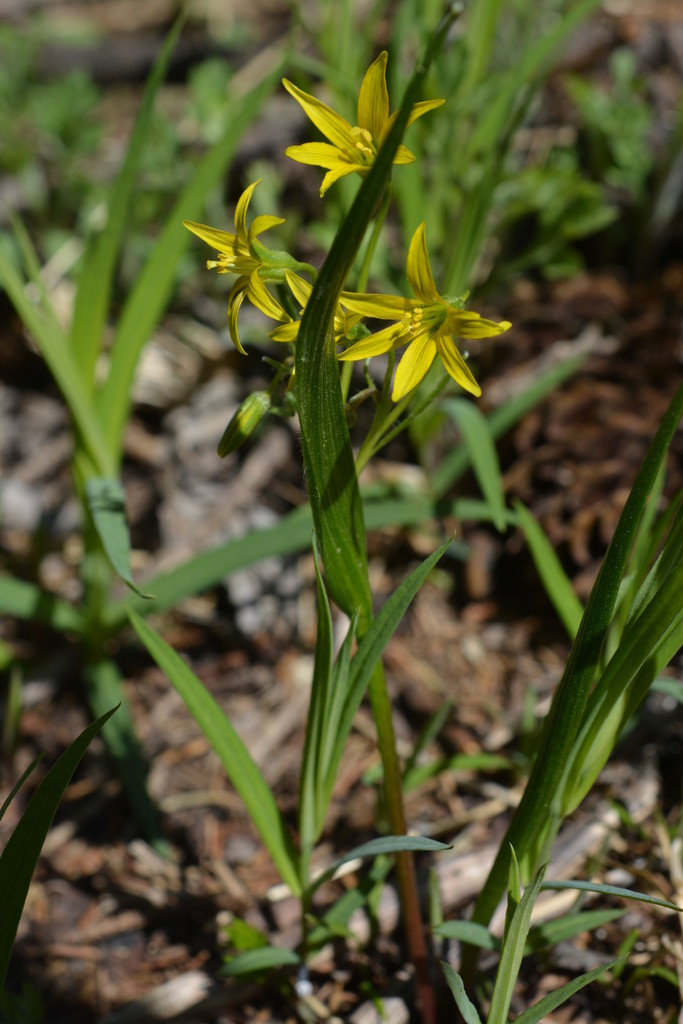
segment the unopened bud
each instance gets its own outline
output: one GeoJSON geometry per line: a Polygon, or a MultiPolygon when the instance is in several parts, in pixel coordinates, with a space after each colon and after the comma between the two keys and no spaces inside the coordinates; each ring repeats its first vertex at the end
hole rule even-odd
{"type": "Polygon", "coordinates": [[[258,391],[250,394],[241,404],[231,419],[222,436],[218,446],[218,455],[222,458],[237,450],[252,433],[271,408],[271,397],[266,391],[258,391]]]}

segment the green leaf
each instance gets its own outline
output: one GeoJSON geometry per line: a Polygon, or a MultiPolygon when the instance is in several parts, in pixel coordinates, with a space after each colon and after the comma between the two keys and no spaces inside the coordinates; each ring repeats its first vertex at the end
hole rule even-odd
{"type": "Polygon", "coordinates": [[[456,422],[468,452],[470,462],[483,496],[490,507],[493,522],[500,533],[505,530],[505,500],[503,484],[499,461],[492,434],[487,419],[472,401],[464,398],[445,399],[440,404],[449,417],[456,422]]]}
{"type": "Polygon", "coordinates": [[[138,635],[158,665],[166,674],[194,717],[218,756],[234,787],[240,796],[281,877],[295,895],[302,895],[298,869],[298,858],[286,825],[277,807],[272,793],[244,744],[211,694],[175,651],[152,630],[134,610],[128,609],[128,615],[138,635]]]}
{"type": "Polygon", "coordinates": [[[0,807],[0,821],[2,819],[12,801],[25,782],[40,763],[44,755],[40,754],[33,760],[24,771],[0,807]]]}
{"type": "Polygon", "coordinates": [[[531,929],[525,953],[544,947],[551,947],[561,942],[565,942],[582,933],[594,930],[621,918],[625,912],[618,909],[584,911],[538,925],[531,929]]]}
{"type": "Polygon", "coordinates": [[[509,857],[507,843],[514,847],[527,870],[538,861],[555,836],[561,820],[554,801],[561,795],[561,785],[582,721],[613,614],[623,575],[642,515],[675,431],[683,413],[683,383],[672,400],[649,449],[626,503],[587,604],[576,639],[545,724],[536,760],[523,795],[475,908],[473,919],[486,924],[495,909],[504,887],[509,857]]]}
{"type": "Polygon", "coordinates": [[[336,778],[344,747],[352,726],[354,717],[362,700],[376,666],[386,646],[413,598],[448,547],[449,541],[438,549],[405,579],[386,602],[359,643],[356,654],[352,661],[343,706],[328,728],[324,764],[325,777],[329,799],[336,778]]]}
{"type": "Polygon", "coordinates": [[[433,929],[433,934],[439,937],[461,941],[485,950],[494,951],[500,949],[500,940],[490,933],[486,927],[467,920],[450,920],[444,922],[433,929]]]}
{"type": "Polygon", "coordinates": [[[58,632],[66,633],[70,632],[81,633],[85,626],[83,615],[75,608],[34,584],[5,575],[0,575],[0,613],[14,616],[18,618],[43,622],[58,632]]]}
{"type": "Polygon", "coordinates": [[[462,979],[458,973],[446,962],[442,960],[441,965],[445,975],[448,984],[465,1024],[482,1024],[481,1020],[475,1006],[469,999],[465,991],[462,979]]]}
{"type": "Polygon", "coordinates": [[[403,851],[424,852],[437,852],[450,849],[449,845],[426,837],[401,835],[381,837],[359,845],[337,860],[312,882],[309,892],[313,892],[333,876],[341,866],[353,860],[376,856],[403,851]]]}
{"type": "Polygon", "coordinates": [[[164,78],[172,52],[175,47],[183,21],[182,15],[176,21],[167,37],[148,78],[124,160],[108,196],[106,225],[100,234],[91,238],[84,253],[75,304],[70,342],[71,350],[81,370],[85,386],[91,390],[93,385],[95,366],[102,342],[105,323],[108,314],[115,267],[125,230],[129,201],[133,193],[138,165],[149,136],[149,128],[155,97],[164,78]]]}
{"type": "MultiPolygon", "coordinates": [[[[515,907],[514,911],[506,921],[506,928],[497,975],[492,995],[487,1024],[507,1024],[507,1017],[522,959],[525,945],[530,926],[533,907],[541,887],[546,868],[542,867],[539,871],[515,907]]],[[[512,902],[516,903],[517,877],[513,871],[513,881],[511,882],[512,902]]],[[[511,863],[515,864],[514,858],[511,863]]]]}
{"type": "Polygon", "coordinates": [[[9,958],[33,872],[52,821],[65,790],[74,772],[89,744],[116,709],[112,709],[98,719],[82,732],[59,758],[36,789],[21,818],[9,838],[0,858],[0,977],[0,990],[3,985],[7,970],[9,958]]]}
{"type": "Polygon", "coordinates": [[[613,968],[619,961],[618,959],[609,962],[589,972],[579,976],[543,998],[518,1016],[515,1020],[515,1024],[536,1024],[575,993],[613,968]]]}
{"type": "Polygon", "coordinates": [[[83,672],[83,682],[89,707],[94,715],[100,715],[107,707],[118,706],[117,715],[105,724],[102,730],[102,738],[123,782],[129,803],[147,838],[157,851],[163,855],[167,852],[168,846],[163,836],[159,815],[149,795],[147,784],[147,766],[135,731],[129,704],[124,689],[121,674],[115,662],[105,658],[87,665],[83,672]]]}
{"type": "Polygon", "coordinates": [[[530,550],[537,570],[546,592],[566,630],[570,639],[575,639],[584,609],[576,593],[543,529],[525,506],[519,500],[512,502],[518,517],[518,521],[530,550]]]}
{"type": "Polygon", "coordinates": [[[202,160],[173,208],[153,250],[123,308],[112,347],[109,373],[101,393],[100,415],[109,448],[113,452],[119,453],[122,434],[128,414],[133,377],[140,354],[165,308],[172,292],[177,262],[194,237],[182,226],[183,219],[196,220],[200,215],[207,194],[223,177],[244,132],[254,121],[262,104],[271,91],[280,69],[276,68],[269,71],[264,81],[254,85],[246,96],[234,99],[232,118],[223,137],[202,160]]]}
{"type": "Polygon", "coordinates": [[[411,79],[393,125],[360,188],[348,214],[338,231],[314,285],[302,318],[296,346],[296,388],[303,456],[312,514],[329,591],[334,601],[350,616],[360,607],[360,632],[365,632],[372,618],[372,601],[368,581],[363,513],[340,384],[333,328],[338,299],[361,243],[391,174],[392,161],[400,143],[413,105],[418,97],[430,63],[443,42],[451,18],[443,22],[411,79]]]}
{"type": "Polygon", "coordinates": [[[542,888],[554,890],[578,890],[623,898],[656,906],[679,913],[683,912],[683,908],[669,901],[620,887],[597,883],[572,880],[561,881],[549,880],[543,882],[542,888]]]}
{"type": "Polygon", "coordinates": [[[219,976],[236,977],[257,972],[270,971],[281,967],[296,966],[302,962],[300,956],[292,950],[278,947],[270,946],[246,951],[234,958],[219,971],[219,976]]]}
{"type": "Polygon", "coordinates": [[[150,597],[139,590],[132,577],[130,566],[130,538],[125,507],[125,493],[119,480],[97,477],[92,477],[86,482],[85,489],[87,504],[96,530],[111,565],[125,583],[144,600],[150,597]]]}

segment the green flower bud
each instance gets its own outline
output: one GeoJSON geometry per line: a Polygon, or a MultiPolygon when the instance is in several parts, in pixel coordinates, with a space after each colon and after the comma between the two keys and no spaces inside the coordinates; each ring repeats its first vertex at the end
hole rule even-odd
{"type": "Polygon", "coordinates": [[[241,404],[229,422],[222,436],[218,446],[218,455],[222,458],[237,450],[252,433],[271,408],[271,398],[267,391],[258,391],[249,395],[241,404]]]}

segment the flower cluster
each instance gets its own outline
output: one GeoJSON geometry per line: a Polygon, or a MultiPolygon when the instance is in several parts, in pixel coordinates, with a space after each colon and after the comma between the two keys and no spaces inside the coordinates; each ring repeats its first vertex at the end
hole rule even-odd
{"type": "MultiPolygon", "coordinates": [[[[413,234],[408,253],[406,273],[415,298],[382,294],[342,292],[334,319],[335,340],[342,348],[337,357],[342,361],[364,360],[406,346],[395,373],[392,398],[396,402],[408,395],[422,380],[438,355],[448,375],[468,392],[478,397],[482,391],[457,346],[456,339],[484,338],[500,334],[511,326],[508,321],[494,322],[464,308],[463,297],[440,296],[432,275],[423,222],[413,234]],[[390,325],[370,334],[363,319],[390,321],[390,325]]],[[[244,298],[279,325],[268,334],[275,341],[295,344],[302,314],[313,287],[300,273],[315,278],[315,270],[286,253],[268,248],[258,239],[265,231],[284,222],[280,216],[258,215],[247,228],[247,212],[257,181],[249,185],[236,204],[234,234],[185,220],[184,225],[217,252],[217,258],[206,262],[208,268],[237,276],[228,298],[228,323],[230,335],[239,352],[245,353],[237,331],[237,317],[244,298]],[[284,289],[277,299],[268,286],[284,289]]],[[[387,52],[383,51],[368,69],[361,85],[357,108],[357,123],[355,127],[325,104],[283,78],[283,85],[329,142],[315,142],[287,148],[286,155],[299,162],[326,169],[320,190],[321,197],[339,178],[352,173],[367,174],[398,114],[390,114],[386,77],[387,52]]],[[[445,102],[440,99],[414,104],[408,124],[445,102]]],[[[412,162],[416,157],[401,144],[393,161],[397,165],[412,162]]]]}

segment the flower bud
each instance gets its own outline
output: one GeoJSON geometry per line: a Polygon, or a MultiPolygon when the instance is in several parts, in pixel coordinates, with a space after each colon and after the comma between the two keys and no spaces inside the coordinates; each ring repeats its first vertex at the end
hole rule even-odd
{"type": "Polygon", "coordinates": [[[271,408],[271,398],[267,391],[257,391],[249,395],[241,404],[229,422],[222,436],[218,446],[218,455],[222,458],[237,450],[252,433],[271,408]]]}

